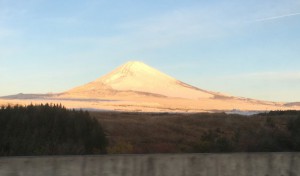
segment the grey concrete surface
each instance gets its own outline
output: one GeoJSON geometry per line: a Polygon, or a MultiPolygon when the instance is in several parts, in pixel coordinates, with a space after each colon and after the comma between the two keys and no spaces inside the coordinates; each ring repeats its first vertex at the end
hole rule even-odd
{"type": "Polygon", "coordinates": [[[71,156],[37,157],[0,157],[0,176],[296,176],[300,175],[300,153],[239,153],[235,154],[173,154],[162,155],[158,154],[152,155],[115,155],[93,156],[71,156]]]}

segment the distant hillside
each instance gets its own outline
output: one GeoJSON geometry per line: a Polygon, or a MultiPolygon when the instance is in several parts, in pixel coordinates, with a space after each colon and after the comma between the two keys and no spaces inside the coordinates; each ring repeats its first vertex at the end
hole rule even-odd
{"type": "Polygon", "coordinates": [[[4,96],[0,97],[0,98],[5,99],[38,99],[49,98],[55,95],[51,94],[28,94],[18,93],[20,94],[12,95],[4,96]]]}
{"type": "Polygon", "coordinates": [[[291,103],[287,103],[284,105],[290,107],[295,106],[300,106],[300,102],[293,102],[291,103]]]}

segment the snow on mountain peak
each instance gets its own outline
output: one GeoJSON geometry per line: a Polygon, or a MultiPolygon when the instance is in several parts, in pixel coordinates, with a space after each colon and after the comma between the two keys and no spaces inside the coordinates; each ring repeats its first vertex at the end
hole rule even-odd
{"type": "MultiPolygon", "coordinates": [[[[136,74],[144,74],[146,73],[151,75],[158,76],[157,74],[159,74],[161,76],[167,76],[159,71],[147,65],[142,62],[138,61],[130,61],[120,67],[119,67],[118,71],[125,73],[136,74]]],[[[170,76],[169,78],[171,78],[170,76]]]]}
{"type": "Polygon", "coordinates": [[[162,80],[170,82],[171,81],[175,81],[175,79],[151,67],[141,62],[137,61],[131,61],[119,67],[110,73],[99,79],[96,81],[106,84],[112,84],[120,82],[128,81],[131,83],[135,82],[135,83],[139,82],[143,84],[150,81],[154,79],[162,80]]]}
{"type": "Polygon", "coordinates": [[[137,61],[131,61],[119,67],[110,73],[96,80],[95,83],[99,83],[99,84],[108,86],[115,90],[126,91],[128,90],[133,91],[144,92],[158,94],[171,97],[175,97],[195,99],[202,98],[211,98],[215,96],[210,93],[206,92],[188,85],[177,80],[172,77],[165,74],[141,62],[137,61]]]}

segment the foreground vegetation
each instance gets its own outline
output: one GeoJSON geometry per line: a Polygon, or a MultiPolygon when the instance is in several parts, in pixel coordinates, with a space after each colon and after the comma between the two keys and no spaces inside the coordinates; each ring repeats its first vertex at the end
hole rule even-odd
{"type": "Polygon", "coordinates": [[[0,107],[0,156],[23,155],[49,155],[72,154],[96,154],[105,153],[107,143],[105,135],[98,121],[93,118],[91,118],[88,112],[69,110],[59,105],[50,105],[49,104],[36,106],[30,105],[25,107],[21,106],[7,107],[0,107]]]}
{"type": "Polygon", "coordinates": [[[300,111],[276,111],[252,116],[230,115],[223,113],[176,114],[168,113],[131,113],[109,112],[88,112],[69,110],[59,105],[47,105],[32,106],[25,106],[3,107],[0,108],[0,156],[33,155],[57,155],[80,154],[130,154],[153,153],[169,153],[234,152],[288,152],[300,151],[300,111]]]}
{"type": "Polygon", "coordinates": [[[269,113],[260,114],[252,116],[230,115],[222,113],[211,114],[207,113],[193,114],[171,114],[143,113],[91,112],[91,115],[100,121],[108,135],[109,140],[108,153],[182,153],[205,152],[271,152],[300,151],[300,111],[274,111],[269,113]]]}

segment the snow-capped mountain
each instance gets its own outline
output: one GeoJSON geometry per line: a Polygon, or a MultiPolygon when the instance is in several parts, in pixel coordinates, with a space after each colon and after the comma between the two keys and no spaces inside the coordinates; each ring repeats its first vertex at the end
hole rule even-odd
{"type": "Polygon", "coordinates": [[[70,108],[77,108],[110,110],[125,111],[170,112],[182,112],[225,111],[227,112],[252,111],[284,110],[289,109],[300,109],[297,104],[289,104],[277,102],[264,101],[246,98],[231,96],[215,92],[204,90],[187,84],[161,72],[141,62],[135,61],[131,61],[117,68],[111,72],[89,83],[58,94],[46,94],[42,95],[34,94],[21,94],[10,96],[2,97],[2,102],[7,103],[25,104],[34,103],[61,103],[70,108]]]}
{"type": "Polygon", "coordinates": [[[88,94],[93,94],[94,97],[98,93],[99,95],[111,92],[120,91],[130,91],[138,93],[146,93],[150,94],[176,98],[194,99],[213,98],[220,94],[216,93],[207,91],[194,87],[182,82],[151,67],[141,62],[135,61],[131,61],[119,67],[110,73],[92,82],[82,86],[78,87],[66,92],[66,94],[83,94],[89,97],[88,94]]]}

